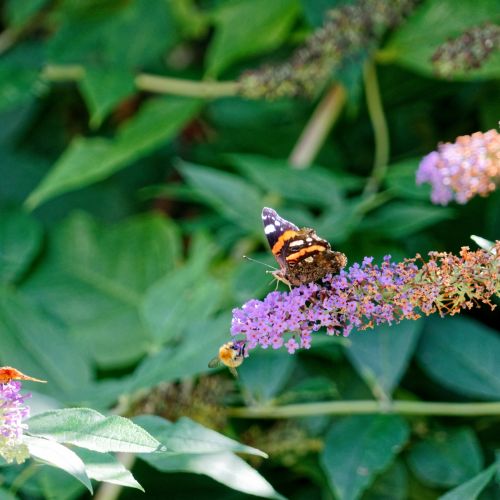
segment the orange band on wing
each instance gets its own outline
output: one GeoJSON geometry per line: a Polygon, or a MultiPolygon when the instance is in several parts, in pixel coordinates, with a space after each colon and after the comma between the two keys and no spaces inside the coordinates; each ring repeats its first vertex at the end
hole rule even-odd
{"type": "Polygon", "coordinates": [[[321,245],[314,245],[304,248],[299,251],[292,254],[286,257],[286,261],[291,261],[296,260],[305,255],[308,253],[315,251],[319,251],[322,252],[326,250],[326,247],[321,245]]]}
{"type": "Polygon", "coordinates": [[[272,248],[272,253],[276,255],[277,254],[279,253],[283,246],[285,242],[292,238],[296,236],[297,232],[298,231],[292,230],[287,230],[281,235],[280,236],[272,248]]]}

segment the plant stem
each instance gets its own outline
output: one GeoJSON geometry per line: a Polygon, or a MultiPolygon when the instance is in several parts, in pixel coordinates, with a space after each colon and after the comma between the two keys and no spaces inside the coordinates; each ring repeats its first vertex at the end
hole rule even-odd
{"type": "Polygon", "coordinates": [[[389,159],[389,135],[388,128],[382,104],[375,66],[374,61],[370,60],[366,64],[364,68],[364,81],[367,105],[374,132],[375,146],[375,155],[373,168],[364,190],[364,195],[368,196],[376,192],[385,176],[389,159]]]}
{"type": "Polygon", "coordinates": [[[288,405],[275,407],[269,406],[232,408],[227,411],[227,415],[238,418],[251,418],[268,419],[293,418],[323,415],[343,415],[387,413],[414,415],[468,416],[487,415],[495,415],[500,416],[500,402],[484,402],[462,403],[407,401],[388,401],[382,402],[371,400],[359,400],[357,401],[338,401],[288,405]]]}
{"type": "Polygon", "coordinates": [[[289,162],[291,166],[297,169],[306,169],[314,160],[322,146],[330,130],[340,114],[346,99],[346,92],[343,86],[335,84],[328,91],[318,105],[303,131],[292,152],[289,158],[289,162]]]}
{"type": "MultiPolygon", "coordinates": [[[[167,94],[171,94],[183,96],[203,98],[216,98],[236,95],[237,91],[237,83],[232,81],[224,82],[214,82],[196,81],[152,75],[143,73],[137,75],[135,78],[136,87],[140,90],[156,93],[167,94]]],[[[49,65],[44,68],[42,75],[43,78],[50,81],[80,81],[85,75],[85,67],[77,65],[49,65]]]]}

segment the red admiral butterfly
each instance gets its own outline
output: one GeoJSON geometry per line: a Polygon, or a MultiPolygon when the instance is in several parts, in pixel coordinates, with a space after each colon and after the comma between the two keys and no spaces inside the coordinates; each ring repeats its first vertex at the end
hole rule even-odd
{"type": "Polygon", "coordinates": [[[347,263],[347,257],[341,252],[332,251],[329,242],[318,237],[314,229],[308,228],[300,229],[295,225],[279,216],[275,210],[265,207],[262,211],[262,217],[265,233],[272,252],[281,268],[272,273],[274,277],[291,287],[317,281],[326,275],[338,273],[347,263]]]}

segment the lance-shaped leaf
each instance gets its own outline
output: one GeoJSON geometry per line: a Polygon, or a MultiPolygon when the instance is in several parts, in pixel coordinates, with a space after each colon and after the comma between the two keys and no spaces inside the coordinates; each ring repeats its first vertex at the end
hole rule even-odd
{"type": "Polygon", "coordinates": [[[147,453],[163,449],[160,443],[146,431],[128,419],[118,416],[106,417],[98,412],[87,408],[74,408],[46,412],[33,416],[28,420],[29,434],[54,440],[60,443],[69,443],[84,448],[101,452],[114,452],[147,453]]]}

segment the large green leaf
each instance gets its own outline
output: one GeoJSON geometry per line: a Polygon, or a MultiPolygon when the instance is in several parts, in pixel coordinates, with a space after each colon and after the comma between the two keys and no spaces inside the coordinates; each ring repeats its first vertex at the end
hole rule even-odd
{"type": "Polygon", "coordinates": [[[435,207],[430,205],[413,202],[394,202],[384,206],[365,219],[361,225],[360,229],[397,239],[403,238],[413,234],[437,223],[452,218],[455,212],[452,208],[435,207]]]}
{"type": "Polygon", "coordinates": [[[325,439],[325,447],[321,456],[321,465],[326,474],[333,493],[341,500],[349,500],[358,498],[363,491],[374,481],[376,475],[387,468],[409,437],[409,427],[401,417],[393,415],[368,415],[366,416],[355,416],[342,419],[338,422],[333,424],[325,439]]]}
{"type": "Polygon", "coordinates": [[[132,2],[123,2],[114,0],[103,2],[64,2],[58,11],[59,30],[49,40],[48,47],[51,62],[62,64],[82,63],[93,66],[128,68],[138,68],[158,61],[165,51],[174,45],[179,38],[169,3],[162,0],[136,0],[132,2]]]}
{"type": "Polygon", "coordinates": [[[38,485],[40,489],[40,494],[47,498],[56,498],[59,500],[74,500],[84,493],[84,489],[83,485],[61,469],[53,467],[45,467],[40,469],[35,476],[38,485]]]}
{"type": "Polygon", "coordinates": [[[216,318],[199,321],[193,320],[176,345],[167,347],[145,358],[130,376],[114,379],[110,379],[86,386],[79,391],[77,397],[81,404],[105,408],[117,401],[120,396],[132,394],[149,389],[163,382],[169,382],[209,372],[208,363],[216,355],[221,344],[229,340],[229,330],[230,318],[226,313],[216,318]]]}
{"type": "Polygon", "coordinates": [[[166,453],[179,453],[200,454],[215,453],[227,451],[238,453],[245,453],[262,457],[267,458],[267,454],[255,448],[242,444],[200,424],[199,424],[184,416],[174,423],[155,415],[143,415],[135,418],[133,421],[145,429],[166,447],[166,453]]]}
{"type": "Polygon", "coordinates": [[[498,361],[500,357],[500,339],[496,332],[479,322],[465,317],[444,318],[431,318],[427,321],[417,352],[417,360],[424,371],[440,384],[458,393],[473,397],[496,400],[500,399],[500,380],[498,376],[498,361]]]}
{"type": "Polygon", "coordinates": [[[245,363],[238,369],[243,387],[257,402],[262,404],[268,402],[271,398],[275,397],[288,381],[296,363],[296,358],[289,355],[285,350],[276,351],[269,349],[266,351],[255,350],[250,363],[245,363]]]}
{"type": "Polygon", "coordinates": [[[398,324],[377,326],[374,330],[361,331],[349,337],[350,342],[345,348],[345,352],[357,371],[370,387],[375,396],[388,398],[403,376],[416,346],[418,338],[423,326],[423,322],[411,321],[404,321],[398,324]]]}
{"type": "Polygon", "coordinates": [[[221,284],[208,274],[208,266],[214,254],[215,246],[206,238],[196,238],[192,245],[200,251],[196,255],[189,259],[185,265],[172,271],[156,282],[148,289],[141,306],[141,310],[143,317],[158,345],[162,345],[167,340],[178,339],[182,337],[185,327],[191,323],[194,317],[200,322],[209,317],[214,310],[219,306],[222,296],[221,284]]]}
{"type": "MultiPolygon", "coordinates": [[[[396,62],[427,75],[433,75],[432,56],[439,46],[447,41],[460,35],[469,28],[488,22],[498,23],[500,19],[500,11],[496,0],[484,0],[480,2],[473,0],[463,0],[459,2],[452,0],[430,0],[425,2],[395,33],[381,54],[384,60],[396,62]]],[[[500,75],[500,52],[496,51],[482,67],[469,72],[457,73],[454,77],[463,79],[496,78],[500,75]]]]}
{"type": "Polygon", "coordinates": [[[425,200],[426,201],[430,200],[431,186],[428,184],[418,186],[416,183],[416,174],[421,158],[412,158],[389,166],[385,180],[386,185],[392,192],[400,197],[407,199],[425,200]]]}
{"type": "Polygon", "coordinates": [[[92,486],[89,478],[87,475],[83,461],[71,450],[55,441],[32,436],[24,436],[24,441],[27,445],[31,456],[45,463],[61,469],[70,474],[84,484],[91,493],[93,492],[92,486]]]}
{"type": "Polygon", "coordinates": [[[377,477],[369,489],[363,495],[363,500],[407,500],[409,497],[408,472],[402,461],[396,460],[389,468],[377,477]]]}
{"type": "Polygon", "coordinates": [[[318,166],[313,166],[305,170],[292,169],[287,161],[260,156],[250,155],[230,155],[229,159],[246,176],[254,181],[264,190],[272,195],[314,207],[327,207],[331,209],[338,209],[342,201],[343,190],[353,185],[357,180],[354,176],[344,175],[330,171],[318,166]]]}
{"type": "Polygon", "coordinates": [[[264,202],[260,192],[236,175],[217,170],[199,165],[184,162],[179,164],[179,168],[189,184],[196,188],[200,195],[217,211],[245,229],[256,232],[261,230],[261,220],[260,215],[264,202]]]}
{"type": "Polygon", "coordinates": [[[140,312],[143,297],[150,286],[177,266],[180,253],[180,242],[176,227],[167,219],[158,215],[145,215],[134,218],[108,229],[84,214],[75,214],[57,229],[48,258],[25,287],[26,292],[34,299],[65,322],[70,332],[92,355],[98,363],[109,366],[122,364],[139,358],[151,345],[152,339],[142,319],[140,312]]]}
{"type": "Polygon", "coordinates": [[[48,0],[26,0],[19,2],[16,0],[8,0],[6,3],[6,14],[8,22],[10,26],[19,27],[23,26],[29,20],[48,3],[48,0]]]}
{"type": "Polygon", "coordinates": [[[200,107],[200,102],[195,99],[171,98],[156,98],[147,102],[136,116],[122,126],[114,139],[97,138],[76,138],[70,145],[43,180],[30,195],[26,201],[26,206],[32,209],[53,197],[104,179],[172,139],[179,131],[196,113],[200,107]]]}
{"type": "Polygon", "coordinates": [[[31,263],[33,259],[39,251],[42,237],[42,231],[37,221],[21,211],[5,209],[0,209],[0,283],[7,283],[12,282],[19,278],[31,263]]]}
{"type": "Polygon", "coordinates": [[[120,102],[125,98],[133,93],[135,89],[134,80],[132,73],[128,71],[121,71],[118,69],[94,69],[88,68],[85,72],[84,78],[79,83],[80,89],[89,109],[90,117],[90,125],[94,128],[100,126],[102,122],[110,111],[120,102]]]}
{"type": "Polygon", "coordinates": [[[114,456],[110,454],[98,452],[80,448],[75,450],[75,453],[81,458],[85,465],[85,469],[89,478],[100,481],[138,489],[144,492],[143,488],[135,479],[130,471],[126,469],[122,463],[114,456]]]}
{"type": "Polygon", "coordinates": [[[98,452],[110,452],[149,453],[163,449],[160,443],[146,431],[128,419],[116,415],[107,417],[94,410],[87,408],[74,408],[70,409],[55,410],[35,415],[28,420],[28,433],[34,436],[41,437],[62,443],[66,443],[98,452]]]}
{"type": "Polygon", "coordinates": [[[274,489],[268,481],[242,459],[230,452],[218,452],[220,453],[170,455],[162,454],[151,454],[140,457],[153,467],[163,472],[185,472],[199,474],[204,474],[225,485],[235,490],[260,497],[269,498],[284,499],[274,489]]]}
{"type": "Polygon", "coordinates": [[[272,50],[280,45],[286,37],[300,10],[299,0],[275,0],[271,2],[264,0],[237,0],[239,1],[224,4],[213,14],[216,25],[216,31],[207,54],[207,74],[214,78],[234,62],[247,57],[272,50]]]}
{"type": "Polygon", "coordinates": [[[47,380],[48,384],[37,388],[37,390],[47,392],[56,397],[67,400],[73,396],[76,389],[90,380],[90,370],[88,360],[78,347],[74,340],[65,335],[60,324],[40,310],[19,293],[6,289],[0,289],[0,325],[1,337],[0,362],[7,365],[11,365],[35,377],[47,380]]]}
{"type": "Polygon", "coordinates": [[[40,61],[35,59],[42,56],[41,51],[34,49],[29,44],[16,49],[7,55],[3,55],[0,61],[0,112],[8,110],[19,110],[21,106],[33,100],[33,98],[43,93],[46,87],[40,78],[40,61]]]}
{"type": "Polygon", "coordinates": [[[479,474],[440,497],[439,500],[475,500],[491,480],[498,470],[498,465],[495,463],[479,474]]]}
{"type": "Polygon", "coordinates": [[[478,440],[470,428],[461,428],[450,430],[442,430],[415,444],[410,451],[408,461],[413,472],[421,481],[432,486],[450,487],[457,485],[479,473],[483,465],[483,458],[478,440]]]}

